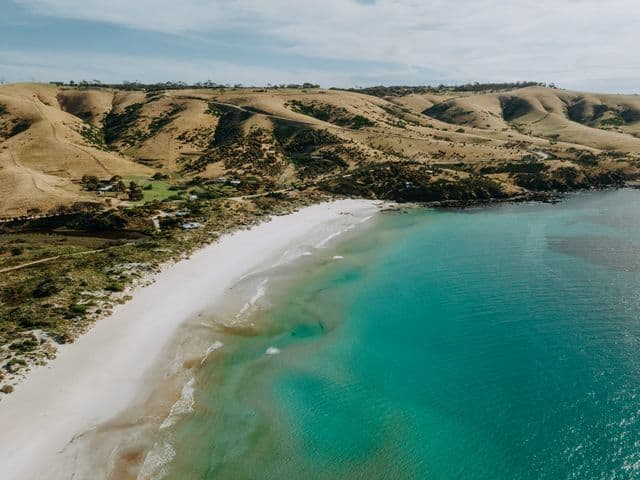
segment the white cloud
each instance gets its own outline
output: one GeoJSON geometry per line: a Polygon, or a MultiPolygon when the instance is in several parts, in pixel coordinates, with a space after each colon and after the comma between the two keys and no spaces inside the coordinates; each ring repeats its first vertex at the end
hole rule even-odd
{"type": "MultiPolygon", "coordinates": [[[[640,73],[640,58],[633,47],[640,39],[640,35],[632,19],[640,15],[640,4],[635,0],[501,0],[381,0],[366,2],[351,0],[325,0],[321,2],[300,0],[109,0],[13,0],[19,4],[41,15],[105,22],[133,28],[183,35],[228,31],[259,33],[273,40],[271,48],[296,56],[334,59],[350,61],[359,60],[401,65],[405,68],[438,72],[455,81],[486,80],[546,80],[577,88],[589,88],[590,82],[610,78],[614,85],[634,85],[640,73]]],[[[368,72],[350,72],[364,77],[368,72]]]]}

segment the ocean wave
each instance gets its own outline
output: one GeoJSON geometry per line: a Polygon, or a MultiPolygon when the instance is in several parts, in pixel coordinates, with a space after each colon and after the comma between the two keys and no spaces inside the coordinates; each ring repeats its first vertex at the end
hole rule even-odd
{"type": "Polygon", "coordinates": [[[266,350],[265,354],[268,355],[276,355],[280,354],[281,350],[273,346],[271,346],[266,350]]]}
{"type": "Polygon", "coordinates": [[[315,245],[315,248],[320,248],[324,247],[327,243],[338,236],[339,236],[351,230],[357,225],[353,224],[350,225],[344,229],[333,233],[328,236],[324,239],[315,245]]]}
{"type": "Polygon", "coordinates": [[[160,429],[165,429],[174,425],[179,417],[192,412],[194,404],[195,382],[195,378],[191,378],[184,386],[181,393],[181,397],[173,405],[168,416],[163,422],[160,427],[160,429]]]}
{"type": "Polygon", "coordinates": [[[343,233],[345,231],[339,231],[334,233],[333,233],[315,245],[316,248],[321,248],[329,242],[329,241],[343,233]]]}
{"type": "Polygon", "coordinates": [[[265,278],[259,284],[255,293],[243,307],[239,311],[235,318],[238,319],[246,314],[255,307],[256,303],[266,294],[266,286],[269,279],[265,278]]]}
{"type": "Polygon", "coordinates": [[[176,453],[173,447],[170,443],[166,442],[161,443],[157,442],[148,453],[145,458],[145,460],[137,476],[137,480],[159,480],[167,476],[168,472],[166,467],[175,457],[176,453]]]}
{"type": "Polygon", "coordinates": [[[216,341],[211,345],[209,346],[203,357],[201,361],[201,365],[203,365],[206,361],[211,353],[223,347],[225,345],[220,341],[216,341]]]}
{"type": "MultiPolygon", "coordinates": [[[[310,256],[314,254],[306,249],[296,248],[292,250],[287,250],[281,255],[279,260],[269,268],[275,268],[290,264],[301,257],[310,256]]],[[[255,272],[251,273],[255,275],[255,272]]],[[[248,274],[248,276],[252,274],[248,274]]]]}

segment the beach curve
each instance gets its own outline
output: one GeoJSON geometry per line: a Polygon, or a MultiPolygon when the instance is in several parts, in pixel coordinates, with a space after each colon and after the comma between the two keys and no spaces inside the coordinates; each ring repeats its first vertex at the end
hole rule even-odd
{"type": "Polygon", "coordinates": [[[0,467],[4,475],[15,480],[71,478],[80,461],[69,446],[77,439],[118,415],[148,386],[143,384],[147,372],[162,359],[163,350],[184,322],[223,299],[227,291],[244,276],[273,264],[292,247],[325,245],[328,237],[335,238],[335,233],[348,231],[378,210],[374,202],[362,200],[339,200],[304,208],[294,213],[274,218],[253,228],[224,236],[216,243],[199,250],[186,260],[165,266],[155,278],[155,282],[136,291],[131,301],[117,307],[110,316],[100,321],[73,344],[61,348],[58,356],[46,366],[35,368],[12,394],[0,403],[0,467]]]}

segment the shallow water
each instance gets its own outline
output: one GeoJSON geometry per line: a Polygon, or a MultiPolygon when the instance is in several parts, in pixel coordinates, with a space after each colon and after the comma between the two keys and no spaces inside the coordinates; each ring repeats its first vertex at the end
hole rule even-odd
{"type": "Polygon", "coordinates": [[[374,225],[330,251],[318,253],[319,259],[271,298],[271,307],[254,320],[256,328],[221,333],[223,346],[211,354],[197,375],[193,411],[166,434],[174,451],[164,473],[170,479],[372,479],[628,479],[640,477],[640,192],[632,190],[575,195],[558,205],[509,205],[461,211],[417,211],[379,216],[374,225]]]}

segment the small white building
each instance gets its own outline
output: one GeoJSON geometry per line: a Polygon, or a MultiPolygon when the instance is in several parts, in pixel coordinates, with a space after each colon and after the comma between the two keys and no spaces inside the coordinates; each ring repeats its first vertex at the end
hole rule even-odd
{"type": "Polygon", "coordinates": [[[182,229],[187,230],[197,229],[202,227],[203,225],[197,222],[188,222],[181,225],[182,229]]]}

